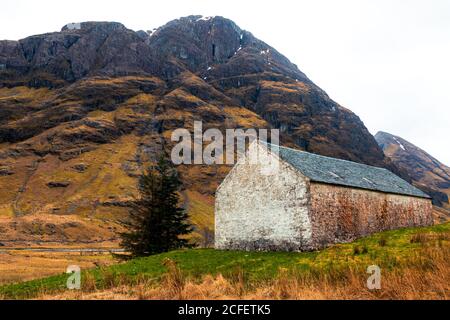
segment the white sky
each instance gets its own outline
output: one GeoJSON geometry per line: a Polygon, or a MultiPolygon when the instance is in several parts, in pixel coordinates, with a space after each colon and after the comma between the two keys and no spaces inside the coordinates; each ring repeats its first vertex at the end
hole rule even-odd
{"type": "Polygon", "coordinates": [[[211,15],[220,15],[234,20],[240,27],[249,31],[284,54],[337,102],[358,114],[372,134],[382,130],[402,137],[427,151],[445,164],[450,165],[450,78],[450,0],[306,0],[302,1],[274,0],[270,1],[254,0],[176,0],[154,1],[80,0],[74,1],[26,0],[2,1],[0,16],[0,39],[16,40],[30,35],[60,30],[65,23],[87,21],[118,21],[135,30],[149,30],[176,18],[192,14],[211,15]]]}

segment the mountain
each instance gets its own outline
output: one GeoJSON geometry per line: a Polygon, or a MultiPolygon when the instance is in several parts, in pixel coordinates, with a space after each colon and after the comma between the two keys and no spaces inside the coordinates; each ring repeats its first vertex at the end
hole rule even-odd
{"type": "Polygon", "coordinates": [[[390,158],[395,165],[401,169],[405,170],[412,179],[414,185],[430,195],[433,199],[433,204],[443,208],[450,209],[449,199],[450,191],[450,168],[443,164],[423,150],[402,138],[385,132],[378,132],[375,136],[375,138],[384,152],[386,156],[390,158]]]}
{"type": "MultiPolygon", "coordinates": [[[[0,241],[115,241],[127,218],[127,207],[136,195],[136,177],[161,149],[171,151],[170,134],[176,128],[192,129],[194,120],[202,120],[205,128],[280,128],[281,143],[316,153],[388,168],[408,179],[407,175],[389,160],[357,115],[334,101],[283,55],[224,17],[189,16],[172,21],[150,32],[130,30],[117,22],[88,22],[67,24],[61,31],[33,36],[17,41],[0,41],[0,241]]],[[[179,166],[184,183],[185,204],[199,230],[213,227],[214,190],[230,170],[229,166],[196,166],[179,166]]]]}

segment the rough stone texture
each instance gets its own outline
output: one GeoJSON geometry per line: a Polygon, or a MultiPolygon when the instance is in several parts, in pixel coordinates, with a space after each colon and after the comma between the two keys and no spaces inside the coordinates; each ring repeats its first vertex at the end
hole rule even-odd
{"type": "Polygon", "coordinates": [[[266,150],[257,143],[251,145],[245,159],[239,161],[217,190],[216,199],[216,249],[248,250],[293,251],[320,249],[334,243],[349,242],[361,237],[377,232],[405,227],[424,226],[433,224],[431,199],[386,193],[375,191],[315,182],[306,177],[288,163],[271,153],[265,155],[278,163],[278,170],[264,171],[267,162],[260,156],[260,165],[249,160],[257,151],[266,150]]]}
{"type": "Polygon", "coordinates": [[[320,248],[332,243],[347,242],[377,232],[405,227],[432,225],[432,205],[429,199],[398,195],[326,184],[311,182],[310,187],[310,210],[312,225],[312,247],[320,248]]]}
{"type": "MultiPolygon", "coordinates": [[[[288,164],[280,161],[278,171],[266,173],[262,172],[264,166],[243,161],[236,165],[217,191],[215,219],[216,227],[215,244],[217,249],[262,250],[283,250],[287,251],[298,250],[307,244],[311,236],[311,229],[308,211],[308,180],[288,164]]],[[[276,161],[275,156],[269,155],[276,161]]]]}

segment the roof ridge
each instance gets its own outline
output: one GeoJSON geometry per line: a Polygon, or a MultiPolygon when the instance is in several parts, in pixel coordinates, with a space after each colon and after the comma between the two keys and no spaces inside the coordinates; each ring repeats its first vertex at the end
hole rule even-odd
{"type": "Polygon", "coordinates": [[[330,159],[337,161],[347,162],[350,163],[368,167],[375,168],[388,171],[391,172],[385,168],[381,167],[374,166],[357,162],[349,160],[342,159],[329,156],[326,156],[306,151],[283,146],[270,143],[266,142],[260,141],[261,142],[271,146],[287,149],[297,152],[308,154],[319,157],[330,159]]]}
{"type": "Polygon", "coordinates": [[[340,159],[316,154],[305,151],[270,143],[263,141],[258,141],[271,152],[277,153],[281,160],[285,161],[290,164],[297,170],[309,178],[313,181],[378,191],[395,194],[399,194],[420,197],[431,198],[427,194],[396,174],[386,168],[378,167],[347,160],[340,159]]]}

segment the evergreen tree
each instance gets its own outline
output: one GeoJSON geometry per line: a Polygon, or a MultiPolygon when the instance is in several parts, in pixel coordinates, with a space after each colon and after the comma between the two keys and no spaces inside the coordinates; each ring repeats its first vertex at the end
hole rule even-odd
{"type": "Polygon", "coordinates": [[[176,170],[171,167],[165,157],[161,156],[156,166],[152,166],[140,177],[138,185],[140,194],[140,198],[134,202],[130,210],[131,222],[131,232],[122,234],[122,241],[121,246],[132,253],[133,256],[146,256],[164,252],[185,247],[189,247],[188,240],[179,237],[188,234],[193,231],[187,221],[188,216],[184,209],[179,206],[179,196],[177,192],[182,184],[176,170]]]}

